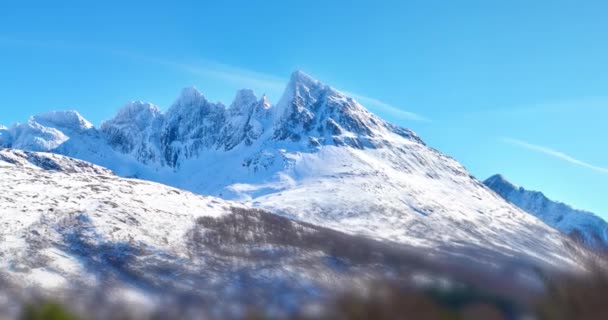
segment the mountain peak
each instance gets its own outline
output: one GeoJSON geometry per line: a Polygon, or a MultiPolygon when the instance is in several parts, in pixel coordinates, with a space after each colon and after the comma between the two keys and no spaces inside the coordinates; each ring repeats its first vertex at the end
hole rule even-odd
{"type": "Polygon", "coordinates": [[[122,107],[116,114],[115,118],[121,118],[130,119],[142,114],[153,115],[159,115],[162,113],[159,107],[151,103],[140,101],[131,101],[122,107]]]}
{"type": "Polygon", "coordinates": [[[289,86],[293,87],[298,86],[312,87],[315,86],[322,85],[320,82],[309,75],[305,73],[300,70],[295,70],[291,75],[290,79],[289,86]]]}
{"type": "Polygon", "coordinates": [[[69,129],[80,130],[84,130],[93,128],[93,125],[82,116],[78,111],[72,110],[68,110],[66,111],[53,111],[39,114],[32,117],[31,120],[44,125],[56,126],[69,129]]]}
{"type": "Polygon", "coordinates": [[[175,106],[179,105],[181,106],[194,105],[198,104],[202,101],[206,101],[206,100],[200,91],[196,87],[192,86],[183,88],[179,96],[173,105],[175,106]]]}
{"type": "Polygon", "coordinates": [[[508,180],[501,174],[495,174],[487,179],[483,182],[485,185],[492,186],[498,186],[509,187],[512,189],[518,189],[518,186],[517,186],[508,180]]]}
{"type": "Polygon", "coordinates": [[[389,124],[370,112],[363,106],[342,92],[322,83],[303,72],[298,70],[293,73],[285,91],[279,102],[274,109],[275,133],[275,139],[297,141],[315,140],[314,146],[319,143],[353,146],[359,148],[381,146],[384,142],[370,140],[380,136],[389,131],[409,139],[421,142],[412,132],[389,124]]]}
{"type": "Polygon", "coordinates": [[[297,70],[291,74],[290,80],[284,92],[275,109],[275,120],[280,121],[293,115],[293,113],[307,113],[302,115],[303,119],[312,117],[311,110],[307,110],[319,100],[324,98],[324,91],[330,88],[302,71],[297,70]]]}
{"type": "Polygon", "coordinates": [[[240,89],[242,90],[238,90],[231,106],[232,109],[240,109],[246,106],[250,106],[255,104],[258,101],[256,96],[253,90],[249,89],[240,89]]]}
{"type": "Polygon", "coordinates": [[[263,109],[269,109],[273,106],[272,105],[267,96],[265,95],[267,94],[263,94],[259,102],[263,109]]]}
{"type": "Polygon", "coordinates": [[[121,108],[111,120],[103,122],[101,127],[103,131],[107,132],[110,127],[121,126],[130,126],[135,125],[138,130],[143,130],[147,127],[154,121],[162,117],[162,113],[159,107],[150,103],[139,101],[132,101],[121,108]]]}

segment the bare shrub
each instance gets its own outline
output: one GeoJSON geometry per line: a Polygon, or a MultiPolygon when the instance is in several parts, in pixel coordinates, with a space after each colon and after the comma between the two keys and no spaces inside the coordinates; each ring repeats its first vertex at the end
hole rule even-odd
{"type": "Polygon", "coordinates": [[[586,269],[585,271],[577,274],[564,274],[557,277],[546,278],[547,288],[546,294],[538,304],[537,311],[540,320],[565,320],[574,319],[585,320],[608,319],[608,301],[605,296],[608,291],[608,257],[604,253],[600,254],[590,253],[589,258],[584,262],[586,269]]]}

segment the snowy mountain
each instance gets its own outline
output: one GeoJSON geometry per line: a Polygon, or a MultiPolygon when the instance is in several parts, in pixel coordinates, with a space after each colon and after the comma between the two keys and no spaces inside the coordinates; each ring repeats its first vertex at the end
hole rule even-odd
{"type": "Polygon", "coordinates": [[[581,240],[592,248],[605,250],[608,249],[608,223],[601,218],[590,212],[585,211],[572,208],[566,204],[548,199],[543,193],[535,191],[530,191],[512,184],[501,175],[494,175],[483,182],[506,200],[514,204],[523,210],[539,218],[552,227],[568,235],[573,236],[581,240]]]}
{"type": "Polygon", "coordinates": [[[564,252],[562,235],[541,221],[502,199],[473,177],[455,160],[429,147],[412,131],[393,125],[371,113],[355,100],[301,72],[294,72],[282,97],[276,105],[271,105],[266,97],[258,98],[249,90],[240,90],[228,109],[223,104],[210,102],[195,88],[186,88],[166,112],[149,103],[133,102],[123,107],[114,117],[95,129],[75,111],[39,115],[2,131],[1,140],[6,147],[58,153],[107,167],[120,176],[150,180],[205,195],[215,196],[268,210],[289,218],[346,232],[426,248],[430,254],[439,255],[467,247],[471,255],[487,252],[480,260],[491,261],[492,254],[509,254],[527,261],[563,266],[569,254],[564,252]]]}

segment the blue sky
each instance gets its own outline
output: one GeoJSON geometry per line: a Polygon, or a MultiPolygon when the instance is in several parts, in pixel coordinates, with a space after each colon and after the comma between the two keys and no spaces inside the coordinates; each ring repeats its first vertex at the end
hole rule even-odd
{"type": "Polygon", "coordinates": [[[51,110],[76,109],[96,125],[113,115],[120,106],[131,100],[147,100],[167,109],[182,87],[195,85],[210,99],[229,104],[237,88],[248,87],[276,102],[290,73],[298,68],[339,89],[352,93],[369,109],[391,121],[417,131],[428,144],[458,159],[480,180],[500,172],[515,183],[545,192],[548,196],[597,213],[608,219],[608,152],[605,126],[608,115],[608,4],[602,1],[515,1],[313,1],[194,1],[190,2],[86,1],[4,1],[0,3],[0,123],[5,124],[26,120],[32,114],[51,110]]]}

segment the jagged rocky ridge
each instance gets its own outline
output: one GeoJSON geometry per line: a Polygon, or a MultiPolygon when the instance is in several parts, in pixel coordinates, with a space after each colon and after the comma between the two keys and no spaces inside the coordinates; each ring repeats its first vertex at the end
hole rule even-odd
{"type": "Polygon", "coordinates": [[[525,188],[516,186],[501,175],[495,175],[484,181],[486,185],[508,201],[514,204],[523,210],[539,218],[546,223],[560,231],[581,241],[593,249],[604,250],[608,250],[608,223],[598,216],[590,212],[576,209],[566,204],[549,199],[542,192],[526,190],[525,188]]]}
{"type": "Polygon", "coordinates": [[[166,113],[162,113],[158,106],[138,101],[132,102],[121,108],[114,118],[103,123],[99,131],[75,111],[53,112],[32,117],[28,122],[16,125],[9,129],[1,129],[0,140],[3,146],[38,151],[54,151],[71,137],[70,133],[86,133],[104,139],[114,149],[143,163],[152,163],[175,168],[188,159],[196,158],[210,150],[229,151],[240,145],[250,146],[263,137],[267,140],[297,142],[305,149],[326,145],[346,145],[359,148],[368,147],[378,147],[387,142],[381,139],[384,132],[391,132],[421,142],[411,131],[393,126],[370,113],[355,101],[336,90],[319,82],[300,72],[295,72],[292,77],[287,90],[278,106],[273,107],[265,96],[258,100],[253,92],[247,89],[239,91],[230,107],[226,108],[223,104],[208,102],[196,88],[186,88],[166,113]]]}
{"type": "Polygon", "coordinates": [[[345,232],[427,248],[430,254],[440,255],[456,248],[469,248],[477,258],[485,263],[492,261],[492,254],[509,254],[530,262],[564,266],[570,258],[563,248],[563,238],[557,231],[502,199],[473,177],[455,160],[427,146],[411,131],[391,124],[372,114],[356,101],[343,93],[300,72],[294,72],[279,103],[272,105],[265,98],[257,99],[250,90],[241,90],[230,107],[208,101],[195,89],[186,89],[166,112],[149,103],[133,102],[121,109],[115,117],[96,128],[74,111],[52,113],[33,117],[27,122],[1,130],[2,146],[29,150],[53,152],[88,161],[109,168],[121,176],[152,180],[197,193],[235,200],[300,221],[321,225],[345,232]]]}

